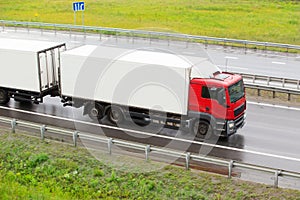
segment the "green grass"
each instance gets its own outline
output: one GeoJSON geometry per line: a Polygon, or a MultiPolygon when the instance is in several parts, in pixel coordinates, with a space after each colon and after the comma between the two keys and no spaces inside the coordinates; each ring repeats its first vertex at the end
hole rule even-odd
{"type": "Polygon", "coordinates": [[[123,156],[119,158],[102,153],[102,161],[97,160],[89,154],[87,150],[80,148],[75,148],[64,144],[52,142],[41,142],[40,140],[22,135],[9,133],[3,129],[0,129],[0,199],[30,199],[34,200],[47,199],[104,199],[206,199],[220,199],[224,200],[241,199],[299,199],[300,195],[300,191],[285,189],[276,189],[269,186],[236,180],[228,179],[224,177],[195,171],[187,171],[181,168],[169,166],[164,167],[159,170],[147,172],[143,172],[143,168],[147,166],[160,165],[159,163],[149,162],[123,156]],[[111,159],[116,159],[120,162],[126,160],[131,163],[140,163],[126,171],[126,161],[118,167],[108,163],[111,159]]]}
{"type": "MultiPolygon", "coordinates": [[[[174,32],[230,38],[264,41],[294,44],[300,45],[300,5],[299,1],[283,0],[196,0],[163,0],[142,1],[126,0],[86,0],[85,23],[86,25],[135,29],[142,29],[174,32]]],[[[35,21],[57,23],[64,23],[73,24],[72,0],[22,0],[8,1],[0,0],[0,19],[27,21],[35,21]]],[[[77,12],[77,24],[81,24],[81,12],[77,12]]]]}

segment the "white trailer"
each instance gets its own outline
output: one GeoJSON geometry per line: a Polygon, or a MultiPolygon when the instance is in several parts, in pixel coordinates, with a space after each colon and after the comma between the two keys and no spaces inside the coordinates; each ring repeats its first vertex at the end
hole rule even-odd
{"type": "Polygon", "coordinates": [[[62,83],[61,87],[62,91],[62,96],[71,97],[74,99],[80,99],[119,105],[181,114],[187,114],[190,74],[192,65],[184,59],[173,54],[143,50],[132,50],[110,47],[86,45],[62,53],[62,66],[61,75],[62,83]]]}
{"type": "Polygon", "coordinates": [[[0,59],[1,63],[0,68],[1,71],[0,76],[0,104],[4,104],[8,102],[10,97],[12,97],[20,101],[33,101],[36,103],[42,102],[44,96],[51,94],[58,94],[59,86],[60,55],[60,51],[65,50],[65,44],[61,43],[48,42],[44,41],[11,39],[0,38],[0,59]]]}

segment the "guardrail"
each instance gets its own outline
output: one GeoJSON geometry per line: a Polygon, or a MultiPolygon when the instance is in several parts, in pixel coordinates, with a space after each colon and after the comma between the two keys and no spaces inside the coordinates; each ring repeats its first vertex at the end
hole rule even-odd
{"type": "Polygon", "coordinates": [[[287,53],[291,49],[300,50],[300,46],[298,45],[284,44],[268,42],[264,42],[244,40],[223,38],[210,37],[206,36],[201,36],[185,34],[162,32],[149,31],[141,30],[123,29],[119,28],[112,28],[89,26],[85,26],[65,24],[59,24],[36,22],[25,22],[4,20],[0,20],[0,24],[2,25],[2,29],[4,30],[6,25],[7,26],[19,27],[17,26],[26,27],[29,33],[30,28],[40,28],[42,32],[44,27],[45,28],[57,30],[63,30],[74,31],[82,31],[86,34],[86,31],[92,31],[100,34],[101,39],[101,34],[116,35],[116,36],[121,35],[133,37],[159,38],[171,40],[177,40],[189,42],[197,41],[205,44],[212,43],[221,44],[225,46],[229,44],[235,44],[245,48],[246,50],[249,46],[253,47],[257,46],[262,47],[266,50],[269,47],[286,49],[287,53]]]}
{"type": "Polygon", "coordinates": [[[150,152],[154,152],[162,155],[185,159],[185,168],[188,170],[190,167],[190,162],[193,161],[212,164],[228,168],[228,178],[232,178],[233,169],[236,168],[247,169],[270,173],[274,175],[274,181],[273,186],[278,188],[279,182],[279,177],[290,177],[300,179],[300,173],[288,171],[272,168],[239,162],[240,161],[228,160],[199,155],[195,155],[189,152],[181,152],[170,149],[162,148],[153,146],[120,140],[93,135],[86,133],[82,133],[78,131],[68,130],[63,129],[19,120],[4,117],[0,117],[0,122],[2,123],[9,124],[11,127],[12,133],[16,133],[16,127],[24,128],[28,128],[40,131],[40,138],[44,140],[47,132],[52,133],[58,134],[64,136],[72,136],[73,145],[76,147],[78,143],[78,138],[84,139],[96,142],[106,143],[108,152],[110,154],[112,154],[112,145],[123,147],[130,148],[130,149],[143,151],[145,152],[145,160],[148,161],[150,156],[150,152]]]}
{"type": "Polygon", "coordinates": [[[300,80],[287,78],[283,78],[267,76],[259,75],[248,74],[246,73],[233,72],[231,73],[239,74],[243,76],[244,83],[246,88],[256,89],[258,92],[258,96],[261,96],[261,90],[269,91],[273,92],[273,98],[277,97],[276,96],[276,93],[284,93],[288,94],[288,98],[289,102],[291,99],[291,95],[300,95],[300,80]]]}

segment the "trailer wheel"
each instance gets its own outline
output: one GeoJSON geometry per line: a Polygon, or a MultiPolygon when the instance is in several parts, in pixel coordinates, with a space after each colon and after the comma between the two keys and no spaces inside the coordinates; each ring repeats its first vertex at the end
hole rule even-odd
{"type": "Polygon", "coordinates": [[[8,103],[10,99],[8,95],[8,92],[6,90],[2,89],[0,89],[0,104],[3,105],[7,104],[8,103]]]}
{"type": "Polygon", "coordinates": [[[107,113],[108,120],[114,124],[118,124],[122,122],[123,122],[124,118],[124,116],[121,108],[117,106],[114,106],[110,107],[110,108],[107,113]]]}
{"type": "Polygon", "coordinates": [[[90,104],[88,111],[88,115],[91,119],[95,120],[99,120],[103,118],[104,114],[104,108],[101,104],[97,103],[93,104],[90,104]]]}
{"type": "Polygon", "coordinates": [[[209,138],[212,136],[213,132],[211,126],[208,122],[204,121],[196,121],[193,126],[193,130],[192,130],[195,135],[196,138],[202,138],[200,139],[209,138]]]}

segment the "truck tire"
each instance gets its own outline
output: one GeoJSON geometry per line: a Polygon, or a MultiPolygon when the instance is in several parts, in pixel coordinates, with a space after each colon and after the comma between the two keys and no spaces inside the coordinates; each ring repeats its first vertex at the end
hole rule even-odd
{"type": "Polygon", "coordinates": [[[110,107],[107,113],[107,115],[108,119],[111,123],[116,124],[122,123],[124,119],[124,115],[121,108],[117,106],[114,106],[110,107]]]}
{"type": "Polygon", "coordinates": [[[213,133],[212,127],[211,126],[208,122],[204,121],[201,120],[201,121],[196,120],[193,125],[192,130],[192,131],[194,134],[196,138],[201,139],[208,139],[212,137],[213,133]]]}
{"type": "Polygon", "coordinates": [[[101,120],[104,116],[104,108],[101,104],[97,103],[91,103],[90,105],[89,103],[88,110],[88,116],[93,120],[101,120]]]}
{"type": "Polygon", "coordinates": [[[4,105],[8,103],[10,99],[8,95],[8,92],[4,89],[0,89],[0,105],[4,105]]]}

